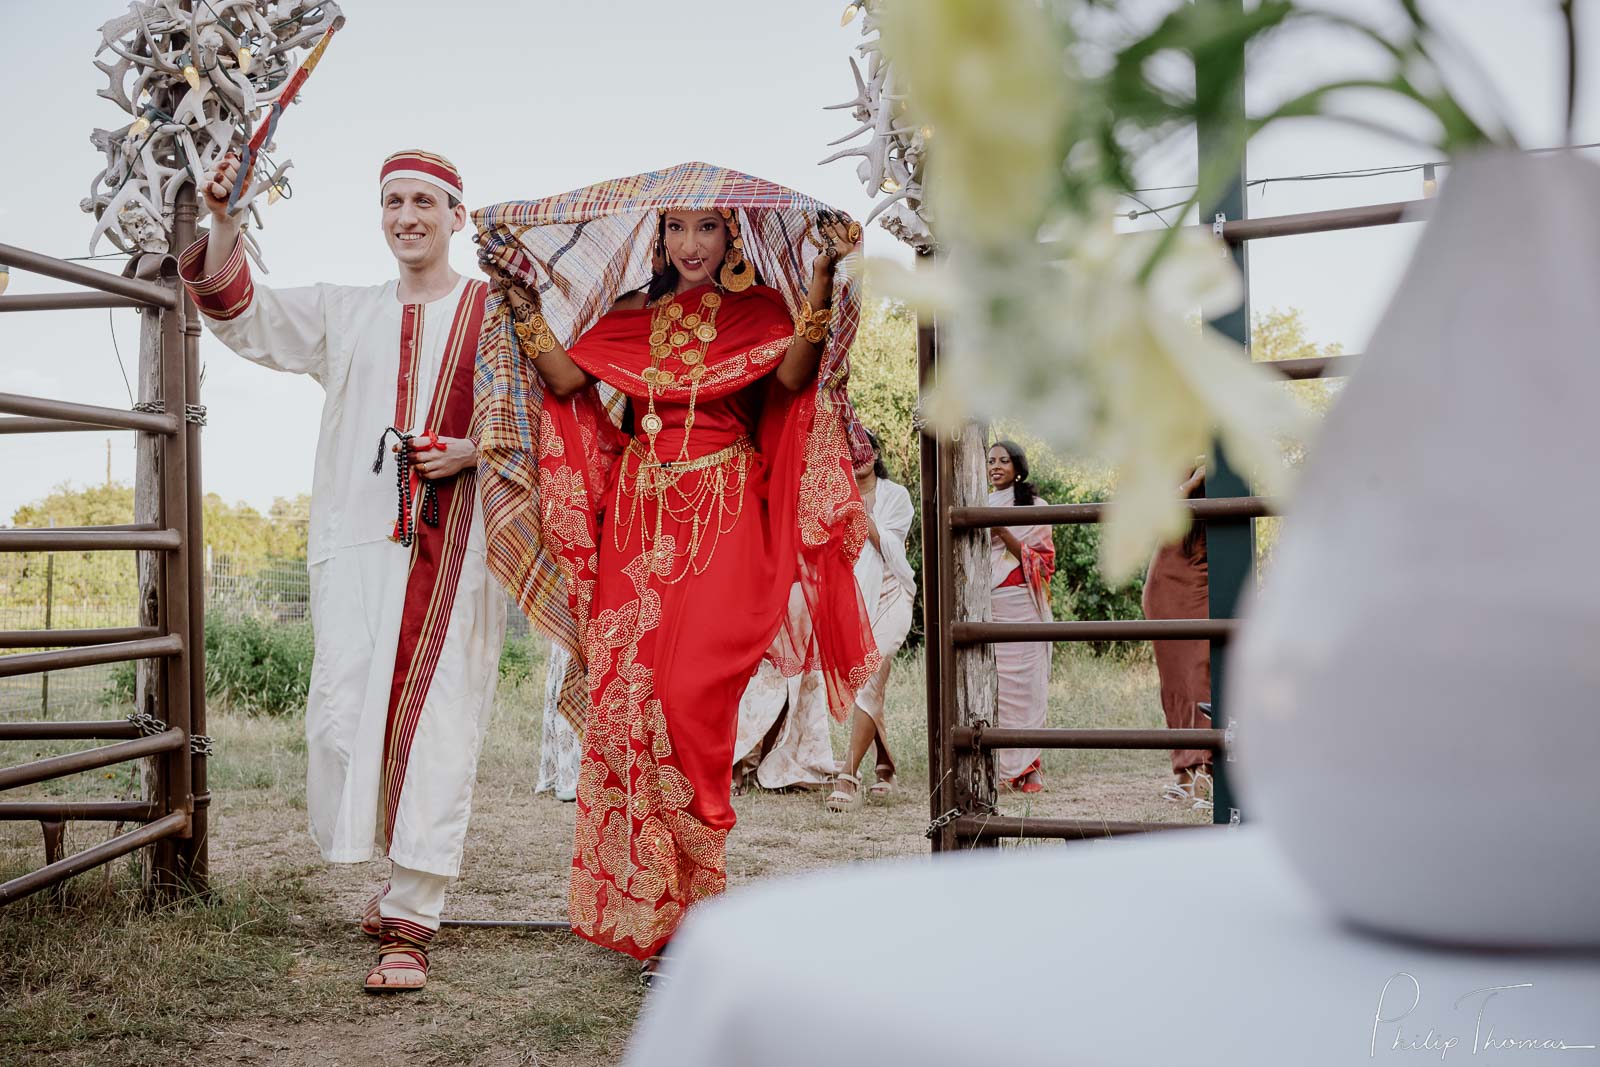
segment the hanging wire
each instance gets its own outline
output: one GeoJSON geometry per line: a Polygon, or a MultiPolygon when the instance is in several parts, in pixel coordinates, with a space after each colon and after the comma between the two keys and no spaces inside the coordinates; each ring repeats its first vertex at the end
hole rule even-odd
{"type": "Polygon", "coordinates": [[[115,328],[113,309],[108,308],[108,325],[110,329],[111,338],[117,363],[122,375],[128,395],[130,407],[135,403],[133,392],[120,351],[115,328]]]}
{"type": "MultiPolygon", "coordinates": [[[[1264,187],[1273,183],[1304,182],[1371,178],[1420,171],[1427,167],[1442,167],[1450,165],[1448,159],[1424,162],[1280,176],[1271,176],[1247,180],[1246,188],[1264,187]]],[[[1144,194],[1192,190],[1198,187],[1193,183],[1136,188],[1122,195],[1143,204],[1135,194],[1144,194]]],[[[1523,154],[1534,155],[1600,148],[1600,141],[1582,144],[1554,146],[1527,150],[1523,154]]],[[[1159,208],[1148,208],[1142,211],[1124,213],[1118,217],[1135,218],[1150,214],[1157,214],[1188,202],[1184,201],[1159,208]]]]}
{"type": "Polygon", "coordinates": [[[1188,201],[1181,201],[1158,208],[1151,207],[1146,201],[1131,193],[1124,193],[1123,196],[1134,201],[1142,206],[1144,210],[1131,210],[1121,216],[1131,220],[1135,220],[1146,215],[1154,215],[1168,228],[1172,228],[1172,223],[1165,219],[1161,212],[1185,206],[1188,201]]]}

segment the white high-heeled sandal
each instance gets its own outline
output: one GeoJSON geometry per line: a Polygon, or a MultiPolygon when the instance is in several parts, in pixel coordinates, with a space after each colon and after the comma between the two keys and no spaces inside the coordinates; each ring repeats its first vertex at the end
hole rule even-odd
{"type": "Polygon", "coordinates": [[[844,792],[836,788],[827,799],[826,808],[832,812],[841,813],[851,810],[859,802],[861,790],[861,780],[858,776],[847,773],[839,773],[836,777],[837,782],[848,782],[854,785],[856,790],[853,794],[844,792]]]}

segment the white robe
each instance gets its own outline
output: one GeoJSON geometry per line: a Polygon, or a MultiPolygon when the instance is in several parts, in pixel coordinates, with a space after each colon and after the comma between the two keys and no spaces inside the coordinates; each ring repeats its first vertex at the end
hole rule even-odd
{"type": "MultiPolygon", "coordinates": [[[[365,862],[383,849],[381,786],[388,707],[412,551],[389,540],[397,508],[394,458],[387,450],[381,475],[370,470],[380,434],[394,421],[403,306],[394,280],[370,288],[326,285],[274,290],[255,284],[253,302],[231,321],[206,320],[218,338],[240,355],[266,367],[309,375],[326,389],[315,463],[308,550],[315,649],[306,716],[308,755],[307,806],[311,833],[328,862],[365,862]]],[[[395,815],[388,856],[402,867],[452,877],[459,871],[479,754],[492,707],[505,624],[505,601],[487,569],[481,502],[475,500],[469,539],[445,640],[414,738],[395,815]]],[[[413,432],[422,430],[465,278],[448,295],[423,306],[413,432]]]]}
{"type": "MultiPolygon", "coordinates": [[[[763,661],[741,699],[735,754],[736,765],[755,758],[757,748],[785,709],[791,709],[768,752],[762,754],[755,771],[758,784],[767,790],[829,782],[839,770],[832,749],[826,691],[819,671],[786,680],[772,663],[763,661]]],[[[858,696],[857,703],[883,729],[883,700],[892,663],[909,630],[916,587],[915,576],[906,555],[906,543],[915,512],[908,491],[896,482],[879,479],[872,495],[872,516],[879,529],[881,550],[866,542],[853,570],[871,620],[875,641],[884,663],[858,696]]],[[[804,604],[791,601],[791,607],[804,612],[804,604]]]]}

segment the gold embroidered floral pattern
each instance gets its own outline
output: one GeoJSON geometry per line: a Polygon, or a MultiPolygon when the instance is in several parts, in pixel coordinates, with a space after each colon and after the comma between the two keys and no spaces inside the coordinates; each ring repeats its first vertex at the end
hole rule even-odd
{"type": "MultiPolygon", "coordinates": [[[[538,488],[542,534],[558,546],[559,572],[571,602],[587,700],[569,905],[575,932],[592,941],[639,957],[658,951],[693,903],[724,890],[729,809],[726,770],[700,766],[704,751],[676,752],[668,721],[677,726],[683,745],[719,744],[704,718],[725,709],[705,706],[697,685],[726,686],[692,673],[714,645],[682,647],[677,620],[663,621],[664,603],[693,602],[674,577],[720,583],[726,596],[741,596],[740,573],[696,568],[724,532],[741,538],[739,552],[764,543],[798,555],[799,598],[812,600],[812,614],[830,620],[824,630],[789,633],[776,657],[825,665],[831,703],[845,708],[857,687],[875,674],[879,661],[848,563],[866,541],[867,519],[856,497],[842,408],[826,389],[788,394],[774,384],[752,408],[736,400],[729,409],[754,419],[743,427],[750,440],[690,457],[686,448],[693,412],[666,412],[682,425],[683,439],[666,438],[682,456],[649,467],[625,453],[630,439],[603,415],[603,393],[590,389],[570,399],[544,398],[538,488]],[[759,440],[760,486],[784,485],[780,499],[746,491],[746,464],[754,472],[759,440]],[[636,515],[630,521],[628,502],[649,516],[647,539],[636,515]],[[769,516],[780,524],[767,531],[754,524],[769,516]],[[659,523],[653,503],[670,505],[659,523]]],[[[725,393],[753,385],[780,363],[791,342],[787,321],[768,336],[752,323],[758,341],[711,358],[689,339],[723,342],[698,332],[708,324],[736,336],[731,322],[687,321],[702,311],[683,307],[670,325],[647,319],[649,344],[677,347],[651,364],[653,382],[629,369],[642,362],[631,347],[585,368],[618,395],[632,395],[636,431],[643,428],[638,406],[649,391],[684,408],[726,380],[725,393]]],[[[776,578],[751,592],[775,602],[792,589],[782,561],[776,578]]],[[[755,646],[764,634],[730,633],[731,644],[755,646]]],[[[738,429],[707,419],[720,433],[738,429]]]]}
{"type": "Polygon", "coordinates": [[[623,570],[637,594],[620,608],[600,611],[583,630],[592,706],[584,738],[586,754],[578,784],[574,870],[569,899],[570,921],[585,936],[621,945],[630,941],[640,953],[651,952],[674,930],[688,904],[724,889],[726,830],[711,829],[688,812],[696,794],[690,781],[674,763],[670,734],[650,668],[639,662],[642,641],[660,625],[660,597],[650,585],[675,552],[668,534],[662,552],[638,554],[623,570]]]}

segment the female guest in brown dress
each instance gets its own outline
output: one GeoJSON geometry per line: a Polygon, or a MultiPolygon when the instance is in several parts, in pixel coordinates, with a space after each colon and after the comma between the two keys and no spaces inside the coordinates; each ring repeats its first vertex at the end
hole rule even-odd
{"type": "MultiPolygon", "coordinates": [[[[1196,524],[1182,540],[1160,547],[1153,556],[1143,589],[1143,612],[1147,619],[1201,619],[1209,617],[1206,539],[1203,525],[1196,524]]],[[[1160,698],[1169,729],[1210,729],[1212,720],[1199,706],[1211,700],[1210,647],[1206,640],[1169,640],[1152,642],[1160,681],[1160,698]]],[[[1190,802],[1202,807],[1211,803],[1211,753],[1206,749],[1173,750],[1172,763],[1175,780],[1163,789],[1163,796],[1170,800],[1190,802]]],[[[1186,498],[1203,493],[1204,467],[1197,467],[1179,489],[1186,498]]]]}

